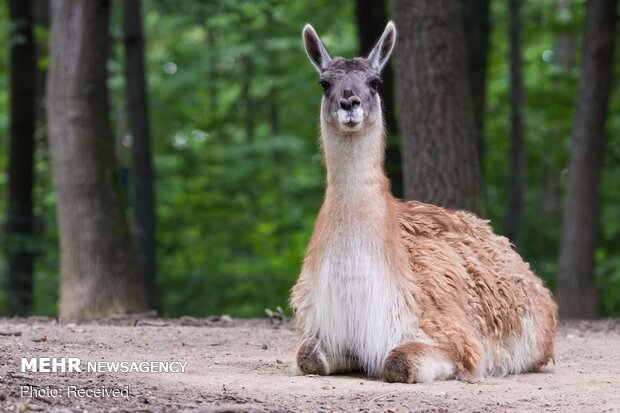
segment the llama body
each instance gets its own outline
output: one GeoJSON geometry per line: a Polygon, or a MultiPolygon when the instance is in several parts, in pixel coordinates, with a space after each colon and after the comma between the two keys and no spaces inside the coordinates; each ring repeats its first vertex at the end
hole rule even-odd
{"type": "Polygon", "coordinates": [[[488,224],[469,213],[449,210],[417,202],[400,202],[391,196],[387,179],[383,170],[384,144],[380,97],[371,84],[391,53],[396,31],[391,24],[367,59],[331,59],[313,30],[307,26],[303,34],[309,56],[319,70],[325,92],[321,112],[321,140],[327,168],[327,189],[300,276],[291,297],[301,338],[297,356],[297,365],[301,373],[329,374],[359,370],[390,381],[425,382],[440,379],[518,373],[538,369],[552,359],[556,308],[549,292],[504,238],[493,234],[488,224]]]}

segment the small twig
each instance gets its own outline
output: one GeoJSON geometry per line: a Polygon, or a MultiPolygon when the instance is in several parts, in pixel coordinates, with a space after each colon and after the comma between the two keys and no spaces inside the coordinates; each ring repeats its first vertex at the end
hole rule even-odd
{"type": "Polygon", "coordinates": [[[20,336],[22,335],[21,331],[0,331],[0,336],[20,336]]]}
{"type": "Polygon", "coordinates": [[[11,378],[18,379],[30,380],[34,380],[34,378],[33,376],[29,376],[16,373],[9,372],[11,378]]]}
{"type": "Polygon", "coordinates": [[[392,393],[387,393],[380,395],[370,400],[369,402],[372,402],[377,401],[390,395],[392,393]]]}
{"type": "Polygon", "coordinates": [[[155,320],[142,319],[137,321],[135,325],[138,326],[145,326],[162,327],[167,326],[170,324],[169,323],[165,321],[155,320]]]}
{"type": "Polygon", "coordinates": [[[39,395],[34,395],[34,398],[38,400],[48,404],[52,404],[52,402],[44,397],[38,396],[39,395]]]}

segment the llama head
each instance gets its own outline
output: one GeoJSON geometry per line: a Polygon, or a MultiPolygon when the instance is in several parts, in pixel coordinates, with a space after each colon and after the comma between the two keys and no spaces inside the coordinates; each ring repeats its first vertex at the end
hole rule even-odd
{"type": "Polygon", "coordinates": [[[332,59],[312,26],[308,24],[303,28],[303,42],[309,58],[320,74],[319,82],[324,92],[321,108],[322,121],[331,129],[338,134],[350,135],[367,130],[382,124],[381,102],[377,90],[381,80],[380,75],[394,47],[396,32],[394,24],[390,21],[376,45],[367,57],[359,57],[352,59],[346,59],[339,57],[332,59]]]}

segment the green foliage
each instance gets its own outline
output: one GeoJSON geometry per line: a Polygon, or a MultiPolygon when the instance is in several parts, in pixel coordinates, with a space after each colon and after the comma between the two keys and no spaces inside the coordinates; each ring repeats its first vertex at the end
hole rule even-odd
{"type": "MultiPolygon", "coordinates": [[[[313,23],[333,55],[354,56],[357,45],[352,1],[229,0],[224,2],[145,0],[144,22],[147,45],[147,69],[157,194],[158,283],[163,313],[168,316],[230,313],[235,316],[265,316],[265,308],[285,307],[290,289],[296,278],[322,197],[324,172],[317,140],[320,94],[316,72],[307,60],[299,35],[305,22],[313,23]]],[[[555,0],[525,1],[523,62],[526,96],[527,185],[523,225],[516,247],[552,287],[554,283],[559,245],[566,171],[578,77],[584,2],[572,2],[569,10],[558,11],[555,0]],[[557,36],[568,35],[575,37],[575,62],[573,68],[562,68],[553,57],[557,36]]],[[[486,117],[487,154],[485,159],[487,212],[496,231],[502,233],[507,202],[509,117],[507,4],[492,1],[492,32],[486,117]]],[[[620,316],[620,222],[618,215],[620,156],[620,93],[613,93],[608,126],[608,141],[602,189],[601,241],[597,256],[602,314],[620,316]]],[[[38,253],[36,266],[35,313],[53,315],[56,311],[59,259],[54,193],[52,189],[48,149],[40,143],[36,155],[37,186],[36,192],[37,238],[29,241],[38,253]]],[[[111,34],[115,42],[109,62],[112,129],[124,146],[122,156],[124,192],[131,212],[129,151],[131,142],[124,115],[125,88],[120,0],[113,3],[111,34]]],[[[0,3],[0,146],[8,147],[8,36],[6,3],[0,3]]],[[[0,194],[6,194],[7,151],[0,151],[0,194]]],[[[47,38],[47,30],[38,28],[34,31],[38,40],[47,38]]],[[[0,282],[4,282],[4,255],[0,255],[0,282]]],[[[6,196],[0,196],[0,210],[6,210],[6,196]]],[[[44,56],[38,61],[41,68],[48,67],[44,56]]],[[[6,299],[0,292],[0,309],[6,299]]],[[[39,131],[41,141],[46,133],[39,131]]]]}
{"type": "MultiPolygon", "coordinates": [[[[567,10],[558,10],[555,0],[525,2],[523,21],[523,71],[525,83],[526,111],[527,180],[523,223],[517,244],[519,252],[546,281],[549,286],[554,287],[560,240],[571,133],[579,76],[585,6],[583,2],[572,2],[567,10]],[[559,65],[555,51],[558,36],[570,36],[573,40],[574,63],[569,68],[559,65]]],[[[487,202],[489,217],[497,232],[502,233],[507,197],[507,159],[509,128],[509,94],[507,4],[503,2],[491,2],[493,14],[488,97],[486,119],[486,135],[488,151],[485,161],[487,202]]],[[[620,172],[620,93],[612,93],[607,129],[607,146],[601,195],[601,243],[597,253],[597,277],[603,315],[620,316],[620,223],[617,206],[620,194],[616,178],[620,172]]],[[[620,73],[620,56],[616,55],[616,79],[620,73]]]]}
{"type": "MultiPolygon", "coordinates": [[[[566,12],[558,13],[552,0],[540,3],[526,2],[523,12],[523,70],[526,103],[525,114],[525,130],[527,169],[523,220],[517,244],[518,249],[534,268],[549,284],[553,285],[559,246],[563,202],[562,195],[565,182],[573,110],[579,73],[577,67],[570,69],[563,68],[554,59],[555,40],[561,33],[579,39],[582,29],[580,25],[583,19],[582,6],[573,3],[574,12],[567,16],[566,12]],[[557,22],[561,15],[562,25],[557,22]]],[[[510,126],[508,47],[508,14],[507,5],[501,2],[492,2],[493,27],[491,41],[493,45],[490,55],[489,86],[486,119],[486,136],[488,150],[485,162],[489,216],[497,232],[502,233],[507,202],[508,178],[507,158],[510,126]]],[[[576,43],[575,58],[580,54],[576,43]]]]}
{"type": "Polygon", "coordinates": [[[148,67],[158,197],[159,286],[162,292],[163,310],[167,315],[228,313],[239,316],[260,316],[265,308],[286,304],[289,290],[295,280],[322,196],[323,169],[317,147],[318,108],[320,93],[314,70],[308,63],[299,39],[301,28],[310,15],[327,39],[348,39],[346,43],[328,44],[335,52],[350,55],[356,47],[351,20],[351,5],[346,2],[313,2],[312,6],[298,2],[259,1],[250,3],[241,1],[215,5],[192,2],[149,1],[145,21],[148,43],[148,67]]]}

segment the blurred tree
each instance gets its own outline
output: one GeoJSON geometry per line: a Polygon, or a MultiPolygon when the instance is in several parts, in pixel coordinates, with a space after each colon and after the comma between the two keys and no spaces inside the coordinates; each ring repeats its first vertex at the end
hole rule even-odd
{"type": "Polygon", "coordinates": [[[110,2],[105,0],[78,2],[67,0],[55,0],[52,4],[51,48],[48,96],[49,100],[48,120],[54,183],[57,193],[57,205],[61,250],[61,269],[60,316],[66,318],[91,318],[126,312],[145,310],[145,298],[139,275],[137,259],[133,250],[120,192],[119,180],[108,116],[107,75],[106,63],[109,44],[108,26],[110,2]]]}
{"type": "MultiPolygon", "coordinates": [[[[484,126],[488,70],[488,57],[490,46],[490,4],[489,0],[463,0],[464,27],[470,80],[470,87],[479,155],[481,184],[484,189],[484,170],[485,148],[484,126]]],[[[484,197],[484,190],[481,195],[484,197]]]]}
{"type": "Polygon", "coordinates": [[[128,111],[131,133],[133,137],[132,151],[133,193],[133,232],[140,265],[142,281],[147,295],[149,305],[152,309],[157,307],[156,276],[155,236],[156,220],[149,118],[148,101],[146,89],[144,62],[144,39],[142,25],[141,0],[124,0],[123,5],[123,23],[126,58],[125,63],[126,82],[128,101],[128,111]]]}
{"type": "MultiPolygon", "coordinates": [[[[310,2],[264,0],[213,2],[201,0],[142,0],[146,74],[157,201],[157,271],[161,313],[167,316],[227,314],[247,317],[264,315],[264,308],[283,305],[298,271],[323,193],[324,176],[316,141],[320,87],[312,80],[316,75],[308,63],[298,35],[307,20],[317,27],[333,54],[349,56],[357,55],[360,41],[353,0],[318,0],[310,2]],[[247,143],[246,95],[253,104],[252,143],[247,143]],[[251,87],[244,91],[248,69],[244,58],[252,58],[251,87]]],[[[561,192],[569,174],[566,169],[580,69],[585,2],[572,0],[550,0],[542,2],[522,2],[522,66],[525,95],[524,130],[527,141],[527,185],[524,189],[522,224],[519,233],[519,250],[550,287],[555,288],[561,232],[561,192]],[[561,38],[570,37],[573,51],[564,54],[561,38]]],[[[509,2],[488,1],[491,17],[484,125],[485,135],[485,212],[498,233],[504,230],[508,201],[510,128],[509,2]]],[[[620,224],[617,204],[620,197],[620,115],[620,93],[611,94],[601,192],[601,229],[596,254],[596,280],[603,316],[620,316],[620,224]]],[[[35,136],[34,238],[27,240],[28,250],[36,252],[33,313],[56,316],[60,255],[58,249],[57,195],[52,186],[44,127],[38,119],[35,136]]],[[[130,133],[126,79],[124,42],[115,41],[107,60],[111,123],[120,138],[130,133]]],[[[0,209],[7,210],[10,117],[9,30],[0,32],[0,68],[0,144],[6,148],[0,155],[0,209]]],[[[483,13],[471,13],[479,0],[456,0],[463,5],[470,67],[473,52],[483,52],[471,30],[482,29],[483,13]]],[[[123,2],[113,2],[109,28],[111,39],[123,40],[123,2]]],[[[8,260],[7,242],[0,258],[0,283],[7,284],[8,260]]],[[[128,178],[132,148],[127,140],[119,146],[128,178]]],[[[37,22],[34,30],[37,52],[40,42],[48,43],[46,26],[37,22]]],[[[9,1],[0,3],[0,25],[9,25],[9,1]]],[[[38,56],[40,75],[48,65],[45,46],[38,56]]],[[[476,87],[482,86],[469,76],[476,120],[476,87]]],[[[7,289],[0,289],[0,308],[7,309],[7,289]]],[[[405,29],[400,27],[395,58],[399,57],[405,29]]],[[[131,180],[125,179],[126,198],[131,198],[131,180]]],[[[33,0],[33,9],[49,0],[33,0]]],[[[620,54],[615,54],[616,68],[620,68],[620,54]]]]}
{"type": "MultiPolygon", "coordinates": [[[[573,102],[575,93],[574,88],[578,75],[576,68],[576,55],[575,50],[578,39],[579,28],[571,21],[578,20],[575,15],[577,10],[581,11],[583,4],[576,6],[574,0],[556,0],[554,14],[557,25],[553,33],[553,64],[549,65],[554,69],[554,78],[548,82],[556,85],[554,89],[561,90],[562,95],[555,98],[555,106],[556,118],[549,119],[547,141],[552,142],[564,142],[570,134],[571,121],[573,105],[567,103],[568,97],[573,102]]],[[[561,197],[562,182],[561,173],[566,163],[565,159],[557,161],[558,155],[553,156],[542,156],[534,163],[534,167],[538,166],[541,173],[539,177],[531,175],[531,164],[528,173],[528,183],[525,194],[530,191],[529,187],[536,187],[540,180],[540,196],[537,211],[543,219],[553,220],[553,223],[547,222],[544,226],[556,227],[561,219],[562,212],[561,197]]],[[[529,116],[537,116],[532,113],[537,112],[538,107],[528,108],[529,116]]],[[[536,157],[537,148],[533,150],[526,150],[526,154],[530,151],[530,155],[536,157]]],[[[527,226],[529,220],[524,215],[523,224],[527,226]]],[[[537,90],[533,92],[540,95],[541,90],[537,90]]],[[[544,93],[551,98],[552,93],[544,93]]],[[[547,102],[543,102],[538,105],[544,106],[547,102]]],[[[528,138],[530,145],[533,139],[528,138]]],[[[557,260],[557,252],[553,251],[555,255],[557,260]]],[[[522,239],[528,235],[524,234],[522,239]]]]}
{"type": "MultiPolygon", "coordinates": [[[[398,131],[398,125],[396,117],[394,89],[393,63],[389,62],[382,72],[382,83],[380,87],[380,92],[383,103],[385,121],[387,132],[386,159],[385,163],[386,171],[390,180],[392,193],[399,198],[403,198],[402,163],[400,143],[397,137],[398,131]]],[[[356,0],[355,7],[359,45],[358,54],[365,57],[374,46],[382,34],[388,20],[387,15],[387,0],[356,0]]]]}
{"type": "Polygon", "coordinates": [[[586,9],[582,69],[577,96],[569,163],[569,174],[564,217],[556,292],[561,318],[592,318],[598,316],[598,302],[595,273],[595,252],[598,244],[600,199],[599,193],[605,146],[605,126],[607,118],[610,93],[613,77],[614,53],[616,38],[617,0],[586,2],[586,9]]]}
{"type": "Polygon", "coordinates": [[[34,166],[34,140],[36,112],[35,107],[35,76],[36,72],[35,45],[33,34],[33,19],[32,2],[28,0],[13,0],[9,2],[11,23],[10,44],[10,76],[11,110],[8,179],[8,209],[6,229],[7,233],[8,269],[8,300],[10,314],[26,315],[32,310],[33,266],[34,255],[30,244],[34,223],[33,200],[34,166]]]}
{"type": "Polygon", "coordinates": [[[34,198],[35,215],[34,238],[32,244],[36,255],[34,271],[33,306],[33,314],[57,315],[58,291],[58,241],[56,221],[56,199],[52,181],[50,151],[47,134],[47,121],[46,117],[47,107],[47,80],[49,57],[50,5],[50,0],[33,0],[34,33],[36,48],[37,73],[36,78],[36,120],[35,143],[35,175],[34,198]]]}
{"type": "MultiPolygon", "coordinates": [[[[572,69],[575,64],[575,48],[576,36],[574,32],[564,32],[557,33],[554,40],[555,61],[564,69],[572,69]]],[[[556,0],[556,5],[557,13],[561,19],[567,20],[566,14],[570,15],[570,7],[574,0],[556,0]]]]}
{"type": "MultiPolygon", "coordinates": [[[[35,156],[37,150],[47,152],[48,147],[46,133],[46,97],[48,57],[48,35],[50,20],[50,2],[47,0],[33,0],[33,13],[35,38],[36,60],[35,102],[36,114],[35,151],[35,156]]],[[[37,220],[42,219],[38,215],[37,220]]],[[[35,159],[36,163],[40,159],[35,159]]]]}
{"type": "Polygon", "coordinates": [[[524,126],[524,93],[522,68],[521,35],[521,0],[509,0],[509,29],[508,33],[510,49],[509,55],[510,77],[510,134],[509,165],[508,208],[505,220],[504,234],[516,245],[522,218],[526,172],[524,126]]]}
{"type": "Polygon", "coordinates": [[[47,147],[46,136],[46,100],[45,98],[46,90],[48,43],[47,31],[49,30],[49,20],[50,4],[49,0],[33,0],[33,19],[35,26],[36,72],[35,92],[36,122],[36,142],[34,146],[47,147]]]}
{"type": "Polygon", "coordinates": [[[395,0],[393,13],[399,33],[396,55],[401,131],[403,137],[404,183],[405,197],[446,207],[481,211],[480,164],[470,94],[461,2],[449,1],[439,7],[432,0],[411,1],[395,0]]]}

